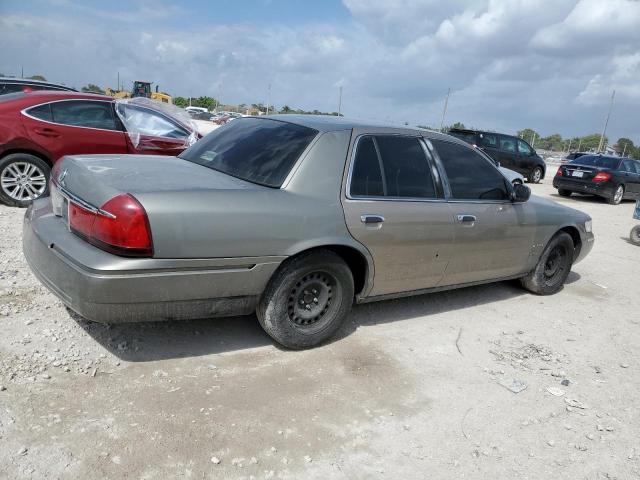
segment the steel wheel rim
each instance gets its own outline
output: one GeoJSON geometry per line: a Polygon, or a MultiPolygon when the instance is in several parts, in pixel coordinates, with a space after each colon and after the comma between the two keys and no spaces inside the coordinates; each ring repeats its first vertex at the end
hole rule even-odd
{"type": "Polygon", "coordinates": [[[541,171],[539,168],[535,168],[533,174],[533,179],[534,183],[536,183],[540,181],[541,177],[541,171]]]}
{"type": "Polygon", "coordinates": [[[619,203],[622,199],[622,197],[624,193],[624,188],[621,186],[619,186],[616,190],[614,196],[614,201],[615,203],[619,203]]]}
{"type": "Polygon", "coordinates": [[[21,201],[28,201],[33,200],[41,196],[44,192],[46,188],[46,177],[43,171],[37,166],[28,162],[12,162],[6,166],[2,172],[0,179],[0,184],[4,193],[14,200],[21,201]]]}
{"type": "Polygon", "coordinates": [[[300,277],[289,291],[287,307],[288,317],[291,323],[298,329],[306,333],[315,333],[325,328],[330,322],[333,314],[340,304],[341,290],[337,281],[333,275],[322,271],[313,271],[300,277]]]}
{"type": "Polygon", "coordinates": [[[566,270],[566,266],[567,250],[561,245],[556,245],[548,254],[545,260],[543,274],[545,282],[548,286],[553,286],[557,284],[566,270]]]}

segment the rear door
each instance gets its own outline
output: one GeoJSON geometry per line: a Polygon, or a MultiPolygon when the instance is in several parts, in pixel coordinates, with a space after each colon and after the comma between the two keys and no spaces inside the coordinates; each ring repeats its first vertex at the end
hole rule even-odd
{"type": "Polygon", "coordinates": [[[50,102],[25,109],[22,116],[22,121],[31,139],[49,152],[54,161],[65,155],[80,154],[113,153],[127,153],[127,146],[125,136],[116,118],[110,101],[75,99],[50,102]]]}
{"type": "Polygon", "coordinates": [[[629,197],[636,198],[640,197],[640,163],[630,159],[626,159],[622,161],[620,168],[622,172],[624,183],[625,181],[626,192],[629,197]]]}
{"type": "Polygon", "coordinates": [[[507,277],[523,273],[533,244],[535,223],[528,213],[526,204],[511,203],[507,182],[494,165],[475,151],[463,145],[443,140],[431,140],[445,183],[445,189],[455,225],[454,232],[454,248],[443,281],[443,285],[454,285],[507,277]]]}
{"type": "Polygon", "coordinates": [[[374,262],[374,284],[370,295],[374,296],[413,291],[437,286],[442,280],[451,250],[453,235],[453,224],[449,206],[443,197],[442,189],[435,166],[421,137],[400,135],[359,135],[354,132],[356,139],[352,148],[350,168],[343,200],[346,221],[350,233],[371,252],[374,262]]]}

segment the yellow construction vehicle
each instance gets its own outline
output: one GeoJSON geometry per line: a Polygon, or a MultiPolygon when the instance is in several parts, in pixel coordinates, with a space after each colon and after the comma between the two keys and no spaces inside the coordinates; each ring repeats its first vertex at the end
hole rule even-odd
{"type": "Polygon", "coordinates": [[[152,82],[149,82],[137,80],[133,82],[133,87],[131,93],[124,90],[115,91],[108,87],[105,88],[105,93],[116,98],[122,98],[143,97],[152,99],[164,103],[172,104],[172,98],[170,95],[158,91],[158,85],[155,89],[155,93],[151,91],[151,86],[152,82]]]}

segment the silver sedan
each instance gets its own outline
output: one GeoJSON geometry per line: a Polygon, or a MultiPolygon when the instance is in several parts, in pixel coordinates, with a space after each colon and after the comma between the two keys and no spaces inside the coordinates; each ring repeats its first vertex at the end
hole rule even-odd
{"type": "Polygon", "coordinates": [[[23,238],[25,255],[36,276],[69,307],[90,320],[106,322],[200,318],[256,313],[261,326],[279,343],[293,349],[314,346],[331,337],[341,326],[353,304],[426,293],[508,279],[519,279],[525,288],[542,296],[560,291],[572,265],[586,256],[594,244],[589,215],[530,195],[529,187],[511,184],[488,157],[453,137],[427,131],[354,122],[335,117],[281,115],[262,118],[241,118],[216,130],[177,157],[112,155],[69,156],[58,162],[52,174],[52,197],[35,201],[26,213],[23,238]]]}

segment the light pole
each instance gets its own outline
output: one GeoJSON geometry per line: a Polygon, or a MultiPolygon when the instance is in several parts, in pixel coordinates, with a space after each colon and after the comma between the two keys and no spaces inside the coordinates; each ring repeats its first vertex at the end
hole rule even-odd
{"type": "Polygon", "coordinates": [[[612,109],[613,103],[614,103],[615,93],[615,89],[614,89],[612,94],[608,112],[606,118],[605,122],[601,136],[598,148],[598,152],[603,152],[601,151],[605,148],[604,147],[605,140],[604,140],[608,123],[612,109]]]}
{"type": "Polygon", "coordinates": [[[338,116],[341,116],[342,95],[342,85],[340,85],[339,87],[339,91],[338,108],[338,116]]]}
{"type": "Polygon", "coordinates": [[[448,102],[450,94],[450,88],[448,88],[448,91],[445,100],[442,116],[441,120],[440,131],[441,133],[443,130],[443,129],[446,113],[448,105],[448,102]]]}

